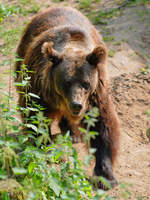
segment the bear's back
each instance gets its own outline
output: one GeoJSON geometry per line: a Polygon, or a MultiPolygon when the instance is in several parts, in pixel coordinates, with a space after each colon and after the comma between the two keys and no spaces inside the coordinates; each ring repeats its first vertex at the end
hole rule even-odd
{"type": "Polygon", "coordinates": [[[45,11],[38,14],[33,17],[27,28],[28,33],[35,37],[36,36],[45,31],[49,29],[51,29],[62,26],[75,26],[81,28],[90,34],[93,30],[93,28],[95,29],[91,24],[86,17],[83,16],[80,12],[75,9],[68,7],[59,7],[57,8],[49,8],[45,11]]]}
{"type": "Polygon", "coordinates": [[[61,31],[61,27],[65,26],[68,27],[75,27],[72,29],[76,30],[80,30],[87,34],[89,39],[96,45],[97,45],[102,42],[102,38],[101,37],[96,30],[94,26],[90,23],[88,19],[78,11],[77,10],[70,7],[60,7],[56,8],[48,8],[47,10],[36,15],[32,18],[30,23],[27,26],[24,32],[22,39],[18,48],[17,53],[19,57],[24,58],[26,51],[35,38],[43,33],[48,30],[53,30],[60,27],[60,33],[61,31]]]}

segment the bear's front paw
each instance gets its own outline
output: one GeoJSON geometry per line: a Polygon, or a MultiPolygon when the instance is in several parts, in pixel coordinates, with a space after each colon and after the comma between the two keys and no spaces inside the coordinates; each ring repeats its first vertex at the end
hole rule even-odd
{"type": "Polygon", "coordinates": [[[116,179],[115,178],[111,180],[105,179],[107,178],[103,179],[103,176],[101,181],[97,181],[99,182],[96,184],[98,188],[102,189],[103,190],[108,190],[112,188],[113,188],[118,185],[118,183],[116,179]]]}
{"type": "Polygon", "coordinates": [[[110,189],[114,187],[118,184],[116,179],[115,178],[113,174],[112,165],[110,159],[106,158],[108,159],[104,158],[106,159],[101,160],[101,162],[97,163],[97,165],[95,167],[94,171],[94,175],[98,176],[99,177],[100,177],[96,184],[98,188],[100,188],[104,190],[106,190],[110,189]]]}

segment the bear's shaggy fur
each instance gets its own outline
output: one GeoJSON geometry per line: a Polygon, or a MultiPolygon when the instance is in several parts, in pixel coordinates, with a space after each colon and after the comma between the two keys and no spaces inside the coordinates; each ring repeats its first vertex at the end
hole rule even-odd
{"type": "MultiPolygon", "coordinates": [[[[17,50],[17,56],[23,60],[16,62],[15,71],[21,71],[21,65],[24,64],[28,67],[28,69],[35,72],[30,74],[31,78],[31,86],[28,91],[38,95],[40,99],[39,103],[47,109],[43,113],[54,121],[58,121],[61,131],[65,129],[70,129],[73,133],[79,137],[81,137],[78,127],[83,126],[82,121],[85,112],[92,108],[93,106],[97,106],[99,110],[99,116],[95,126],[90,129],[96,131],[100,134],[96,138],[91,140],[91,146],[96,149],[95,157],[96,159],[96,163],[94,171],[95,175],[106,177],[112,187],[116,185],[117,182],[113,174],[112,167],[116,159],[119,148],[119,141],[120,133],[119,124],[108,89],[108,84],[106,78],[106,73],[105,64],[107,57],[107,50],[105,45],[97,31],[91,23],[78,10],[71,8],[66,7],[62,8],[49,8],[45,11],[34,16],[26,28],[17,50]]],[[[25,106],[25,100],[21,94],[19,97],[19,106],[25,106]]],[[[21,76],[18,72],[16,81],[21,81],[21,76]]],[[[107,189],[102,183],[98,183],[100,188],[107,189]]]]}

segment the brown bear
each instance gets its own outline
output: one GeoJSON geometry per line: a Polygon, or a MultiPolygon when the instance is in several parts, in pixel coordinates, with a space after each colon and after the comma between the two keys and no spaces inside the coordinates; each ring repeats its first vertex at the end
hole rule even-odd
{"type": "MultiPolygon", "coordinates": [[[[24,33],[17,50],[17,56],[23,60],[16,62],[15,71],[21,71],[21,65],[24,64],[34,73],[30,74],[31,78],[30,83],[31,87],[27,91],[38,95],[40,98],[39,103],[46,108],[44,114],[49,117],[54,121],[58,121],[61,131],[69,129],[80,138],[79,126],[85,126],[82,124],[85,113],[87,111],[93,107],[97,106],[99,110],[99,116],[95,126],[90,129],[99,132],[95,139],[91,139],[91,147],[96,148],[95,156],[96,160],[94,174],[106,178],[112,187],[116,185],[117,181],[114,177],[112,167],[116,159],[119,148],[119,140],[120,132],[118,119],[109,93],[106,75],[105,63],[107,58],[107,49],[98,32],[85,16],[75,9],[68,7],[62,7],[58,8],[49,8],[33,17],[31,21],[27,26],[24,33]]],[[[21,94],[19,100],[19,105],[24,106],[25,104],[25,100],[21,94]]],[[[98,185],[100,188],[107,189],[103,183],[99,182],[98,185]]],[[[21,81],[21,77],[20,73],[17,73],[16,81],[21,81]]]]}

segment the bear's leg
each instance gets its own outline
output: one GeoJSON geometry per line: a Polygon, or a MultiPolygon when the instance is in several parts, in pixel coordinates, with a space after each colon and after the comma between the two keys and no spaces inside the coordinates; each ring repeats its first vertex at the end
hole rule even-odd
{"type": "MultiPolygon", "coordinates": [[[[112,188],[113,187],[118,183],[114,177],[112,167],[116,160],[119,149],[120,143],[119,141],[120,137],[120,128],[118,119],[113,105],[112,100],[109,94],[109,91],[102,85],[94,97],[95,101],[92,101],[93,105],[93,106],[97,106],[99,109],[99,113],[100,115],[97,122],[92,130],[97,131],[99,135],[95,137],[97,138],[91,140],[91,146],[96,149],[95,155],[96,159],[96,163],[94,171],[96,176],[102,176],[108,180],[112,188]]],[[[108,189],[101,183],[99,183],[99,187],[106,189],[108,189]]]]}
{"type": "MultiPolygon", "coordinates": [[[[104,119],[99,119],[94,128],[94,131],[96,131],[100,134],[96,136],[96,138],[91,140],[91,147],[96,149],[95,155],[96,161],[94,172],[95,175],[104,177],[109,183],[111,187],[113,187],[118,184],[113,174],[112,165],[112,156],[111,147],[111,143],[109,135],[109,130],[106,126],[103,120],[104,119]]],[[[106,190],[108,189],[107,186],[103,183],[102,182],[98,182],[98,187],[103,189],[106,190]]]]}

